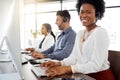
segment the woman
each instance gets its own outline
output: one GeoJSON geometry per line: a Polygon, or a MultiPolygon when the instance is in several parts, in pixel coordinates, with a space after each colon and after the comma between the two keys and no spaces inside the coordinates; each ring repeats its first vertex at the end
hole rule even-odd
{"type": "Polygon", "coordinates": [[[70,56],[62,61],[56,62],[50,62],[44,63],[39,66],[44,67],[48,67],[47,71],[46,69],[46,74],[53,77],[54,76],[69,73],[80,73],[87,74],[92,77],[96,79],[97,80],[115,80],[113,75],[110,69],[109,70],[110,65],[108,59],[108,54],[109,38],[107,33],[106,30],[96,24],[96,22],[97,20],[102,18],[104,13],[105,9],[104,1],[102,0],[78,0],[77,7],[78,12],[79,14],[80,20],[83,26],[85,26],[85,29],[80,31],[79,32],[77,35],[74,47],[72,52],[70,56]]]}
{"type": "Polygon", "coordinates": [[[24,49],[27,51],[34,52],[35,51],[39,51],[37,52],[43,51],[49,48],[54,44],[55,40],[55,36],[52,31],[51,29],[51,25],[47,23],[43,23],[45,24],[42,24],[41,33],[45,36],[41,42],[34,48],[30,48],[24,49]]]}

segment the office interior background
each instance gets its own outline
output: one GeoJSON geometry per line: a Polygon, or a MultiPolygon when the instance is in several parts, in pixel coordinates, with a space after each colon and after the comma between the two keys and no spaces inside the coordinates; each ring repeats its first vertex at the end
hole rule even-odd
{"type": "MultiPolygon", "coordinates": [[[[21,28],[20,26],[21,34],[21,48],[23,49],[27,47],[34,47],[35,40],[41,39],[42,36],[39,35],[41,35],[40,33],[41,25],[44,23],[50,23],[52,27],[52,29],[55,35],[57,35],[60,31],[58,29],[57,25],[55,24],[56,18],[56,12],[59,10],[65,10],[65,9],[69,10],[69,11],[71,15],[71,19],[70,24],[75,31],[77,32],[85,27],[81,25],[78,14],[76,10],[76,1],[78,0],[23,0],[22,2],[21,0],[20,11],[20,19],[21,28]],[[33,36],[34,33],[38,34],[37,37],[33,36]]],[[[110,39],[110,44],[109,49],[111,50],[115,50],[120,51],[120,35],[119,31],[120,25],[119,21],[120,17],[120,1],[118,0],[105,0],[106,6],[106,10],[103,19],[98,21],[97,24],[105,28],[108,32],[110,39]]]]}
{"type": "MultiPolygon", "coordinates": [[[[11,58],[13,59],[15,66],[16,70],[14,71],[21,74],[22,77],[21,64],[21,55],[15,53],[20,53],[20,45],[21,45],[21,49],[25,49],[27,47],[34,47],[36,41],[42,39],[43,36],[42,36],[40,32],[41,26],[44,23],[49,23],[52,25],[52,29],[55,35],[57,36],[59,33],[58,27],[55,23],[56,19],[56,13],[59,9],[60,10],[68,9],[71,15],[71,20],[70,24],[72,27],[76,32],[76,33],[80,30],[84,28],[80,22],[78,14],[76,10],[76,1],[78,0],[1,0],[0,5],[1,3],[0,12],[0,36],[0,47],[1,52],[0,53],[2,53],[2,48],[6,48],[6,46],[8,47],[8,51],[5,51],[3,50],[3,52],[10,54],[6,56],[3,55],[5,54],[0,54],[0,59],[4,59],[4,57],[10,61],[11,61],[11,58]],[[5,40],[7,44],[5,47],[3,44],[5,40]],[[10,59],[9,55],[11,56],[12,56],[10,59]],[[19,11],[20,12],[20,16],[19,13],[19,11]],[[20,22],[20,27],[19,25],[20,22]],[[33,35],[34,33],[34,37],[33,35]]],[[[105,28],[108,32],[110,39],[110,44],[109,49],[112,50],[120,51],[120,34],[119,30],[120,8],[120,1],[118,0],[105,0],[106,5],[106,9],[105,14],[102,20],[100,20],[96,23],[100,26],[105,28]]],[[[6,65],[0,64],[0,68],[1,66],[5,72],[2,73],[4,73],[11,71],[9,69],[13,69],[11,67],[15,67],[13,65],[10,67],[8,68],[8,62],[6,65]]],[[[102,43],[101,46],[102,48],[102,43]]],[[[1,70],[0,72],[1,74],[1,70]]]]}

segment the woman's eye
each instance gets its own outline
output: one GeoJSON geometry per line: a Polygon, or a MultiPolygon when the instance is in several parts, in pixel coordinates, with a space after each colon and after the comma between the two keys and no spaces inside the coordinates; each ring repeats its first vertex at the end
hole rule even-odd
{"type": "Polygon", "coordinates": [[[91,14],[93,12],[88,11],[87,14],[91,14]]]}

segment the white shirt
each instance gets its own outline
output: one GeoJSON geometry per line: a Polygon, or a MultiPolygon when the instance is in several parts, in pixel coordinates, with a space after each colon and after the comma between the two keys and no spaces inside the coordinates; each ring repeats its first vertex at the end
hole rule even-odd
{"type": "Polygon", "coordinates": [[[81,38],[83,35],[85,31],[86,30],[79,31],[78,35],[77,33],[75,44],[72,52],[70,56],[62,61],[61,60],[62,65],[66,65],[66,66],[70,65],[72,69],[72,72],[75,73],[82,73],[84,74],[93,73],[105,70],[109,68],[108,54],[109,38],[107,33],[106,30],[100,27],[96,27],[92,32],[82,44],[81,46],[80,42],[81,44],[81,38]]]}
{"type": "Polygon", "coordinates": [[[37,44],[35,48],[35,52],[36,51],[40,52],[45,50],[49,48],[53,45],[55,41],[53,36],[50,34],[48,34],[42,44],[42,46],[40,50],[39,47],[40,42],[38,43],[37,44]]]}

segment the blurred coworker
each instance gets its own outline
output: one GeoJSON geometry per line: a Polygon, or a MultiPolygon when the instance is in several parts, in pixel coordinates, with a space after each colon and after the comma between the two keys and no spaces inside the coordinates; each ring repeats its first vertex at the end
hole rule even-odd
{"type": "Polygon", "coordinates": [[[41,42],[37,44],[35,48],[27,48],[24,50],[32,52],[35,51],[43,51],[49,48],[54,44],[55,40],[55,36],[52,31],[51,25],[47,23],[43,23],[45,24],[42,24],[41,33],[42,34],[45,36],[41,42]]]}
{"type": "Polygon", "coordinates": [[[61,61],[57,62],[50,62],[41,64],[41,67],[48,67],[48,70],[46,71],[47,75],[52,77],[55,76],[70,73],[80,73],[87,74],[92,77],[96,79],[97,80],[115,80],[113,75],[110,69],[110,65],[108,59],[108,53],[109,41],[109,37],[107,31],[103,28],[97,25],[96,22],[97,20],[102,18],[105,10],[105,4],[103,0],[78,0],[77,6],[78,14],[79,12],[79,17],[83,26],[86,28],[84,29],[79,31],[76,38],[75,45],[71,54],[69,57],[61,61]]]}
{"type": "Polygon", "coordinates": [[[60,35],[59,35],[55,44],[48,49],[42,52],[37,52],[37,51],[32,53],[32,56],[36,58],[49,58],[59,60],[63,60],[63,59],[68,57],[70,55],[74,45],[76,34],[74,30],[73,32],[73,30],[70,26],[70,17],[71,19],[69,12],[66,10],[62,10],[64,11],[57,11],[56,18],[56,23],[59,29],[60,30],[62,31],[60,35]]]}

